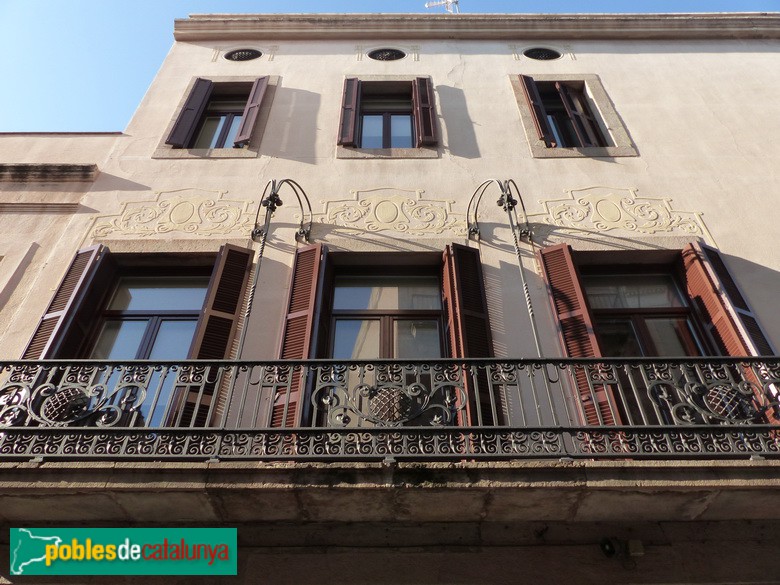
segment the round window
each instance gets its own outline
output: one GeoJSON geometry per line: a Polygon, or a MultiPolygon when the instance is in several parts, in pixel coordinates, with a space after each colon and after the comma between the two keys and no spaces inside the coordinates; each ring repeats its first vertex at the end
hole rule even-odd
{"type": "Polygon", "coordinates": [[[369,52],[368,57],[374,60],[385,61],[392,61],[401,59],[405,57],[406,53],[398,49],[386,48],[378,49],[369,52]]]}
{"type": "Polygon", "coordinates": [[[523,52],[524,56],[536,60],[554,60],[558,59],[562,56],[560,52],[547,48],[537,47],[528,49],[523,52]]]}
{"type": "Polygon", "coordinates": [[[229,52],[225,55],[225,59],[232,61],[246,61],[256,59],[262,56],[262,52],[258,50],[254,49],[237,49],[229,52]]]}

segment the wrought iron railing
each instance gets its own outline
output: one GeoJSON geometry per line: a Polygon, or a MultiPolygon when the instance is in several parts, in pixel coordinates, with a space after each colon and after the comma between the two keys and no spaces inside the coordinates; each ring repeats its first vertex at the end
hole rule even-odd
{"type": "Polygon", "coordinates": [[[0,459],[66,458],[387,460],[392,459],[635,458],[780,457],[780,358],[670,358],[666,359],[361,361],[341,362],[327,360],[263,362],[160,362],[32,361],[0,363],[0,459]]]}

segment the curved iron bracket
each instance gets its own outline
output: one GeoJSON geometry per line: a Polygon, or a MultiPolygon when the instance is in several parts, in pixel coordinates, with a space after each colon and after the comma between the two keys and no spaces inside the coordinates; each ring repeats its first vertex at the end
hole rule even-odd
{"type": "Polygon", "coordinates": [[[261,203],[258,207],[253,229],[251,233],[252,241],[259,242],[268,232],[271,217],[278,207],[282,206],[283,203],[279,195],[280,189],[286,185],[292,190],[297,200],[301,214],[301,220],[294,239],[299,242],[308,242],[310,238],[313,214],[309,198],[301,186],[296,182],[290,179],[284,179],[280,181],[272,180],[267,183],[262,196],[261,203]],[[259,221],[260,213],[264,207],[266,211],[265,220],[262,226],[259,221]]]}

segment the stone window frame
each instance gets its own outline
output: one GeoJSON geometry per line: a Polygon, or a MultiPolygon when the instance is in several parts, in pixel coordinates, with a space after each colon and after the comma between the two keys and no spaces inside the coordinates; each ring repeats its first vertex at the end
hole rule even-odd
{"type": "MultiPolygon", "coordinates": [[[[441,138],[439,144],[435,146],[426,146],[407,148],[383,148],[373,149],[336,145],[336,159],[430,159],[439,158],[439,150],[441,146],[441,138]]],[[[405,82],[413,83],[421,75],[353,75],[362,82],[386,81],[405,82]]],[[[436,118],[439,114],[438,107],[440,107],[436,99],[436,118]]]]}
{"type": "MultiPolygon", "coordinates": [[[[261,156],[260,147],[270,114],[274,96],[280,81],[280,76],[270,75],[268,81],[268,87],[260,108],[251,139],[248,145],[242,148],[217,148],[211,149],[177,148],[165,143],[198,78],[192,77],[169,121],[152,156],[153,159],[217,159],[256,158],[261,156]]],[[[207,76],[209,80],[216,84],[229,83],[252,83],[257,79],[257,75],[245,76],[207,76]]]]}
{"type": "Polygon", "coordinates": [[[510,80],[515,96],[521,120],[533,158],[584,158],[640,156],[637,149],[597,74],[532,74],[534,81],[543,82],[583,82],[585,89],[583,93],[604,137],[613,144],[603,147],[548,147],[537,133],[534,121],[534,115],[527,100],[518,74],[510,74],[510,80]]]}

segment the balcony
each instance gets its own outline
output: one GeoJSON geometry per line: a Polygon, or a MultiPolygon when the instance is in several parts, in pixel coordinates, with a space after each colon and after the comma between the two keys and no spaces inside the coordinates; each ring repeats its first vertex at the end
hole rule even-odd
{"type": "Polygon", "coordinates": [[[780,358],[668,358],[664,359],[360,361],[250,362],[108,362],[59,360],[0,363],[0,459],[11,461],[67,459],[215,461],[219,460],[412,461],[551,459],[649,459],[777,458],[780,454],[779,409],[780,358]]]}

